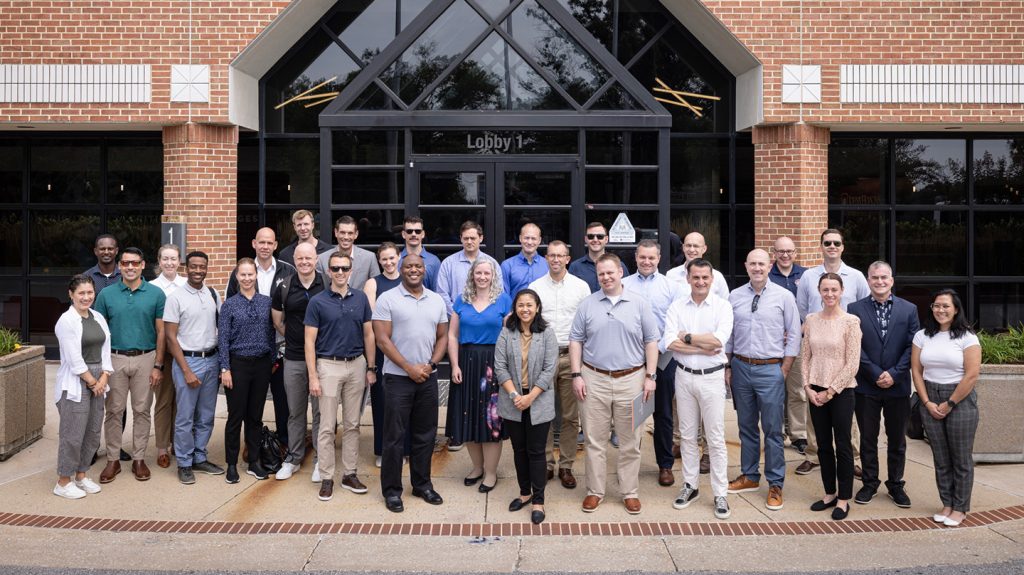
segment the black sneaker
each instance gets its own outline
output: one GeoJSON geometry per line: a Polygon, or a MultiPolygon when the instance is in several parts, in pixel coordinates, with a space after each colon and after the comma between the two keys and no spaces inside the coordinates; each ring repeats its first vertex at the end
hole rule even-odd
{"type": "Polygon", "coordinates": [[[192,467],[183,467],[179,466],[177,474],[179,479],[180,483],[187,485],[195,484],[196,480],[193,471],[192,467]]]}
{"type": "Polygon", "coordinates": [[[248,467],[247,474],[248,474],[254,477],[258,480],[266,480],[269,474],[262,466],[259,462],[255,461],[250,463],[248,467]]]}
{"type": "Polygon", "coordinates": [[[121,449],[119,455],[119,460],[123,462],[127,462],[133,460],[132,456],[125,451],[126,450],[121,449]]]}
{"type": "Polygon", "coordinates": [[[871,502],[876,493],[876,489],[869,486],[863,486],[857,493],[854,499],[855,502],[859,504],[865,505],[871,502]]]}
{"type": "Polygon", "coordinates": [[[798,439],[794,441],[793,440],[792,445],[800,455],[805,455],[808,442],[804,439],[798,439]]]}
{"type": "Polygon", "coordinates": [[[896,506],[903,508],[911,508],[911,501],[909,497],[902,486],[895,486],[897,487],[890,488],[888,494],[896,506]]]}
{"type": "Polygon", "coordinates": [[[240,478],[237,469],[236,465],[229,464],[227,467],[225,479],[226,483],[235,484],[239,482],[240,478]]]}
{"type": "Polygon", "coordinates": [[[224,469],[217,465],[213,464],[208,461],[198,462],[193,464],[192,468],[195,472],[199,472],[211,475],[220,475],[225,473],[224,469]]]}
{"type": "Polygon", "coordinates": [[[689,483],[685,483],[679,494],[673,503],[673,507],[676,509],[683,509],[687,507],[699,497],[699,490],[693,487],[689,483]]]}

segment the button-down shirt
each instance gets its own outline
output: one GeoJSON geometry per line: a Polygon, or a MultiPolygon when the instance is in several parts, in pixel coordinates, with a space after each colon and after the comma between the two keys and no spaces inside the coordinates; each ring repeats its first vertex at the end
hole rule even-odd
{"type": "Polygon", "coordinates": [[[664,275],[658,272],[645,276],[638,272],[627,277],[622,280],[624,288],[632,291],[641,295],[651,304],[652,310],[657,320],[659,334],[663,333],[665,325],[665,317],[669,307],[677,299],[685,296],[676,282],[672,282],[664,275]]]}
{"type": "Polygon", "coordinates": [[[567,346],[569,342],[569,333],[576,312],[581,302],[591,295],[589,284],[567,272],[560,281],[555,281],[549,273],[529,284],[529,288],[535,291],[540,297],[542,308],[542,316],[555,333],[559,347],[567,346]]]}
{"type": "Polygon", "coordinates": [[[305,326],[317,328],[318,332],[315,342],[316,354],[341,357],[351,357],[363,354],[365,350],[363,325],[371,320],[371,311],[367,297],[362,291],[349,288],[344,296],[332,289],[322,291],[311,298],[307,307],[304,322],[305,326]]]}
{"type": "Polygon", "coordinates": [[[873,296],[871,299],[876,315],[876,320],[878,321],[882,337],[884,339],[887,333],[893,305],[892,294],[883,302],[878,302],[873,296]]]}
{"type": "Polygon", "coordinates": [[[779,269],[777,263],[774,263],[769,272],[769,280],[790,291],[796,297],[799,284],[803,275],[807,268],[794,263],[791,268],[789,275],[784,275],[779,269]]]}
{"type": "MultiPolygon", "coordinates": [[[[691,287],[688,282],[688,274],[685,264],[671,269],[665,274],[668,279],[677,283],[680,287],[684,296],[689,296],[691,292],[691,287]]],[[[727,301],[729,296],[729,286],[723,274],[718,269],[713,269],[713,281],[711,287],[711,293],[716,295],[720,298],[727,301]]]]}
{"type": "MultiPolygon", "coordinates": [[[[423,248],[419,255],[423,260],[425,268],[425,274],[423,284],[426,288],[436,292],[437,280],[441,263],[440,259],[435,255],[423,248]]],[[[403,248],[399,255],[399,269],[401,269],[401,262],[408,253],[407,248],[403,248]]]]}
{"type": "MultiPolygon", "coordinates": [[[[444,259],[439,268],[437,283],[437,294],[440,295],[446,306],[449,316],[453,313],[452,303],[461,296],[465,288],[468,274],[475,260],[469,260],[463,249],[444,259]]],[[[497,282],[503,288],[503,278],[500,266],[494,258],[483,252],[478,252],[477,259],[483,258],[492,262],[496,271],[497,277],[492,280],[497,282]]]]}
{"type": "Polygon", "coordinates": [[[603,291],[592,294],[581,302],[573,321],[569,337],[570,341],[583,343],[583,361],[591,366],[607,370],[622,370],[644,365],[646,360],[645,343],[658,341],[660,335],[657,329],[657,321],[649,303],[638,294],[624,289],[615,304],[603,291]]]}
{"type": "Polygon", "coordinates": [[[259,261],[256,261],[257,278],[257,292],[265,296],[270,296],[274,281],[275,276],[277,272],[277,260],[272,257],[270,266],[266,269],[262,268],[259,261]]]}
{"type": "Polygon", "coordinates": [[[251,357],[261,357],[271,353],[275,346],[274,330],[270,316],[271,306],[271,298],[257,292],[251,299],[246,298],[241,292],[226,299],[221,308],[218,324],[218,356],[221,369],[230,369],[230,355],[237,355],[251,357]]]}
{"type": "Polygon", "coordinates": [[[794,296],[787,289],[768,281],[759,294],[755,292],[753,287],[749,282],[731,292],[729,301],[733,310],[734,326],[731,342],[726,346],[726,352],[730,352],[754,359],[771,359],[787,357],[797,357],[800,351],[801,335],[801,324],[794,296]],[[756,310],[752,309],[756,300],[756,310]]]}
{"type": "Polygon", "coordinates": [[[521,290],[528,287],[532,282],[548,273],[549,269],[545,258],[535,253],[532,260],[528,260],[522,252],[506,260],[501,263],[501,270],[504,282],[505,293],[513,297],[521,290]]]}
{"type": "Polygon", "coordinates": [[[183,351],[208,351],[217,346],[217,315],[220,303],[205,285],[197,289],[186,283],[181,289],[177,289],[167,298],[163,318],[165,322],[178,324],[177,341],[183,351]]]}
{"type": "Polygon", "coordinates": [[[151,350],[157,347],[155,321],[163,317],[166,298],[164,292],[142,279],[140,285],[133,291],[123,282],[102,291],[97,296],[94,309],[106,318],[111,334],[111,350],[151,350]]]}
{"type": "Polygon", "coordinates": [[[97,294],[105,288],[121,282],[121,274],[119,269],[115,263],[114,272],[109,276],[100,272],[98,264],[85,271],[84,274],[92,278],[95,286],[95,290],[97,294]]]}
{"type": "MultiPolygon", "coordinates": [[[[378,297],[372,316],[372,321],[387,321],[392,323],[391,339],[397,350],[408,363],[421,364],[430,362],[436,340],[436,331],[439,324],[448,323],[448,314],[443,301],[439,295],[425,288],[417,298],[400,283],[396,288],[386,291],[378,297]]],[[[403,376],[407,376],[406,372],[385,355],[383,373],[403,376]]]]}
{"type": "MultiPolygon", "coordinates": [[[[797,304],[802,322],[808,314],[821,311],[823,307],[818,288],[819,278],[825,273],[824,264],[804,270],[798,289],[797,298],[797,304]]],[[[840,302],[842,309],[846,310],[848,304],[870,295],[870,289],[864,276],[861,272],[841,262],[838,273],[843,279],[843,292],[840,302]]]]}
{"type": "MultiPolygon", "coordinates": [[[[571,262],[568,269],[569,273],[585,281],[589,285],[592,294],[600,290],[600,285],[597,279],[596,268],[596,262],[590,258],[589,253],[582,257],[571,262]]],[[[624,278],[630,274],[624,263],[620,262],[624,278]]]]}
{"type": "Polygon", "coordinates": [[[676,341],[681,331],[690,334],[713,334],[723,346],[720,352],[713,356],[701,354],[689,354],[673,351],[673,356],[679,365],[694,369],[706,369],[727,363],[725,348],[733,331],[733,311],[728,301],[718,297],[715,293],[710,293],[699,305],[689,296],[676,300],[670,307],[666,316],[666,325],[660,344],[661,349],[666,349],[676,341]]]}

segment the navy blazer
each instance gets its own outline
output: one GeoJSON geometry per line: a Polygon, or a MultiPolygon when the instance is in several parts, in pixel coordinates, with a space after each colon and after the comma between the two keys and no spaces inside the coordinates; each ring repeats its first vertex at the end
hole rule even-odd
{"type": "Polygon", "coordinates": [[[883,340],[872,297],[870,296],[849,304],[847,312],[859,317],[862,333],[860,366],[856,377],[857,385],[854,392],[874,396],[909,397],[911,391],[910,360],[913,337],[920,329],[920,325],[917,307],[906,300],[893,295],[893,305],[886,337],[883,340]],[[893,386],[883,389],[876,385],[877,379],[884,371],[888,371],[894,380],[893,386]]]}

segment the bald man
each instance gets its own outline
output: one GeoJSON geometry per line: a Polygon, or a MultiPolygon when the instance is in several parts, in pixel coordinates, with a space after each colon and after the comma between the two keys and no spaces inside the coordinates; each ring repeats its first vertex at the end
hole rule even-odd
{"type": "Polygon", "coordinates": [[[544,257],[539,256],[538,249],[541,243],[541,230],[536,224],[528,223],[522,226],[519,237],[521,248],[520,253],[503,261],[500,266],[504,282],[504,290],[510,297],[514,297],[520,290],[526,288],[534,281],[548,274],[548,265],[544,257]]]}
{"type": "MultiPolygon", "coordinates": [[[[689,284],[687,280],[687,273],[688,265],[692,260],[704,258],[708,248],[704,236],[698,232],[691,232],[684,237],[683,244],[683,251],[686,261],[681,265],[671,269],[666,274],[667,278],[679,284],[685,295],[689,295],[689,284]]],[[[729,287],[722,273],[715,268],[713,275],[713,280],[710,292],[728,301],[729,293],[729,287]]]]}
{"type": "MultiPolygon", "coordinates": [[[[804,390],[799,356],[798,355],[786,379],[787,398],[786,403],[786,422],[784,427],[788,432],[791,445],[802,455],[806,454],[808,443],[808,404],[804,390]]],[[[769,280],[797,295],[798,286],[806,268],[796,263],[797,248],[791,238],[783,236],[776,239],[773,245],[774,262],[769,273],[769,280]]]]}

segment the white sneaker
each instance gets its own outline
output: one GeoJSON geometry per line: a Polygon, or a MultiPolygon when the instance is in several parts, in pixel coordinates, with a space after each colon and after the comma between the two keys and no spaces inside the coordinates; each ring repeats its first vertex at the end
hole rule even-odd
{"type": "Polygon", "coordinates": [[[312,473],[312,477],[311,479],[313,483],[321,483],[321,476],[319,471],[318,464],[314,461],[314,469],[312,473]]]}
{"type": "Polygon", "coordinates": [[[382,465],[382,456],[376,456],[375,459],[375,466],[379,469],[382,465]]]}
{"type": "Polygon", "coordinates": [[[82,480],[75,480],[75,485],[80,489],[88,494],[95,494],[101,492],[101,487],[86,476],[82,480]]]}
{"type": "Polygon", "coordinates": [[[274,475],[277,480],[286,480],[292,477],[292,475],[300,469],[300,465],[296,465],[288,462],[284,462],[281,467],[279,471],[274,475]]]}
{"type": "Polygon", "coordinates": [[[62,487],[59,483],[54,486],[53,493],[56,495],[68,499],[80,499],[86,497],[86,492],[76,486],[74,482],[70,482],[62,487]]]}

